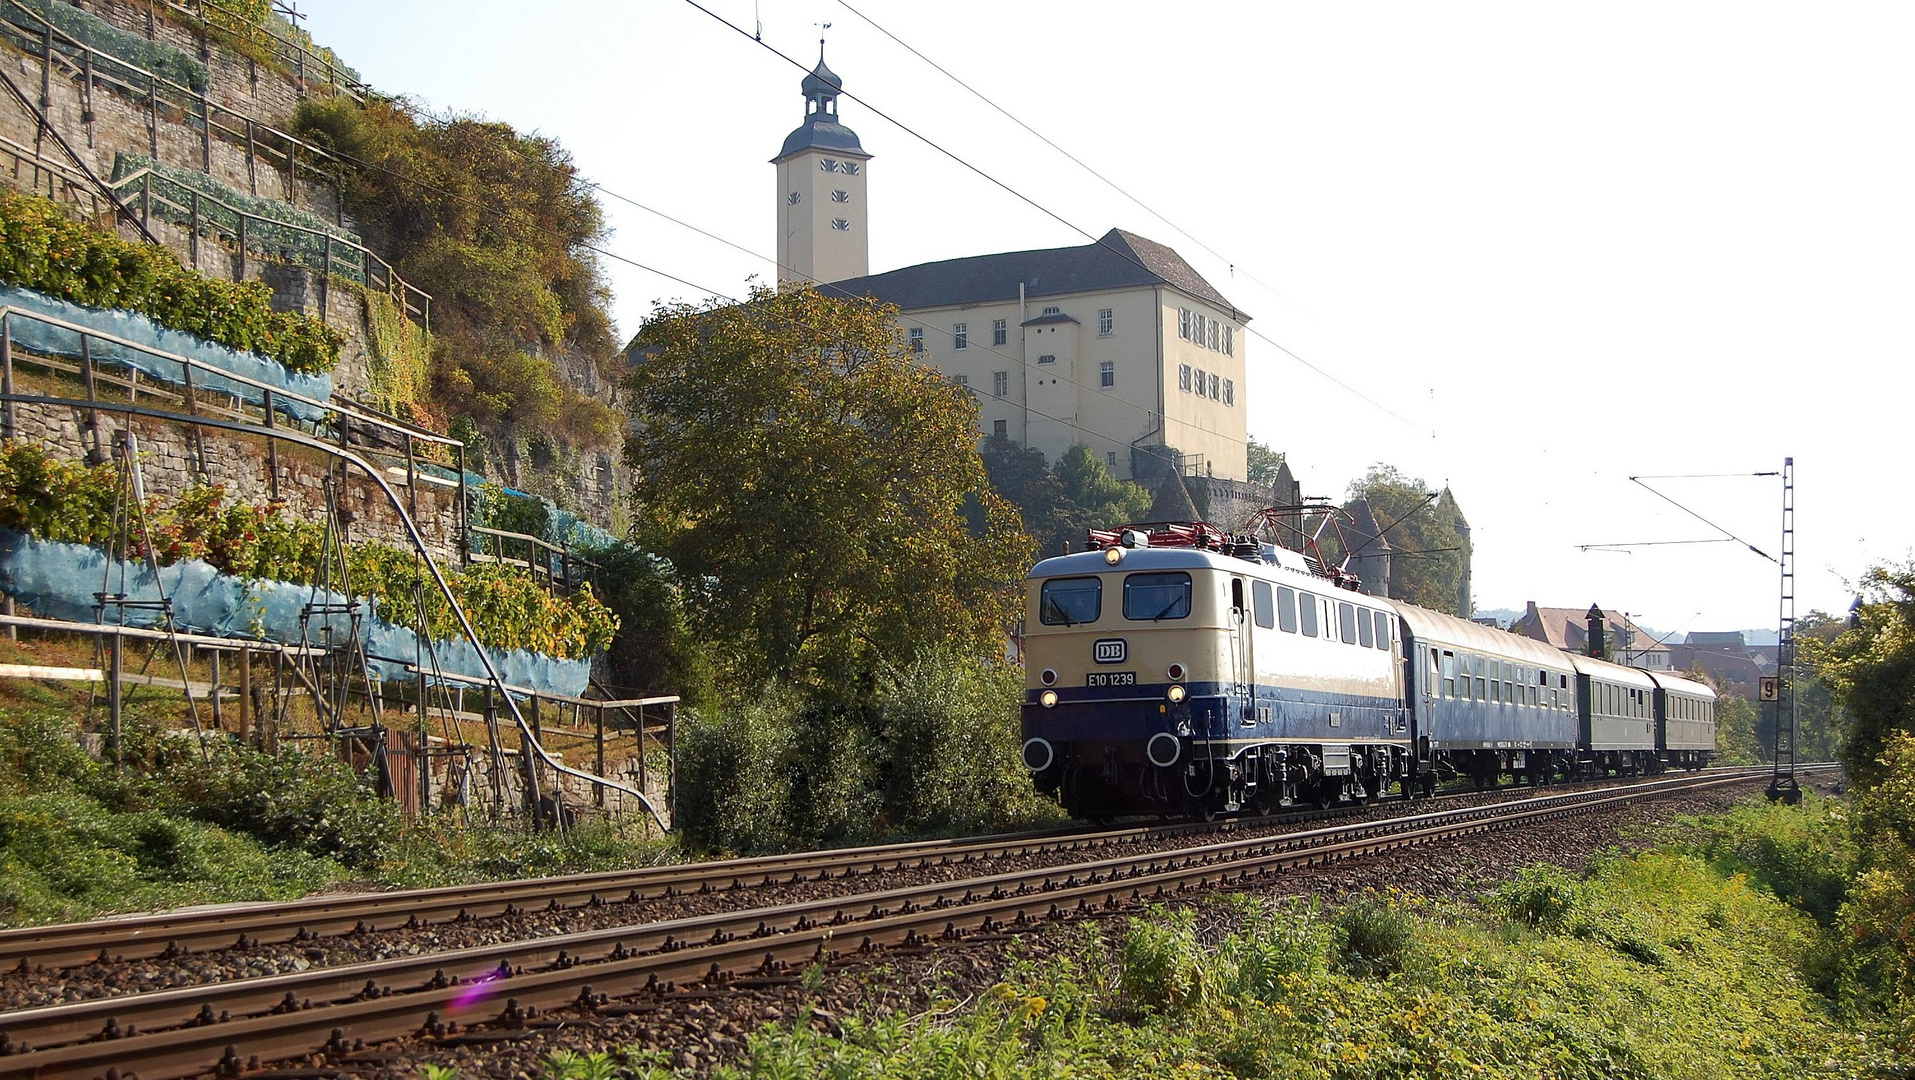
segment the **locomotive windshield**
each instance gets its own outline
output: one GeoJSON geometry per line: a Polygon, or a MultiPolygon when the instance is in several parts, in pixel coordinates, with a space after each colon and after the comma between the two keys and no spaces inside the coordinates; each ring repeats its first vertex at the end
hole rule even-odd
{"type": "Polygon", "coordinates": [[[1071,625],[1094,622],[1099,618],[1101,607],[1101,581],[1095,577],[1050,579],[1044,582],[1041,589],[1040,616],[1042,623],[1049,625],[1071,625]]]}
{"type": "Polygon", "coordinates": [[[1185,618],[1190,614],[1192,581],[1190,574],[1183,572],[1132,573],[1124,581],[1124,611],[1126,619],[1138,621],[1154,621],[1185,618]]]}

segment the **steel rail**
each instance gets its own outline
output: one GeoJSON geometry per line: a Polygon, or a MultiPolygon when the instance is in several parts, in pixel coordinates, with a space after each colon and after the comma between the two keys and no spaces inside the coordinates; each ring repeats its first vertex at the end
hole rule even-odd
{"type": "Polygon", "coordinates": [[[247,945],[260,945],[501,915],[517,910],[579,907],[837,878],[849,879],[880,873],[1022,855],[1087,850],[1153,838],[1288,825],[1323,817],[1324,811],[1213,822],[1193,822],[1094,830],[1073,828],[809,851],[789,854],[422,889],[313,898],[275,904],[266,903],[0,930],[0,968],[66,968],[102,959],[121,961],[247,945]]]}
{"type": "Polygon", "coordinates": [[[97,1075],[107,1067],[136,1062],[146,1080],[237,1068],[243,1055],[271,1061],[324,1049],[342,1055],[357,1045],[418,1033],[443,1034],[477,1024],[520,1026],[544,1010],[668,984],[801,960],[856,938],[859,948],[912,944],[1107,910],[1212,884],[1229,883],[1371,853],[1556,819],[1678,791],[1691,791],[1761,778],[1760,772],[1737,771],[1584,791],[1274,836],[838,898],[592,931],[414,957],[0,1014],[0,1078],[97,1075]]]}
{"type": "Polygon", "coordinates": [[[66,968],[97,961],[126,961],[235,947],[311,940],[350,933],[417,927],[452,920],[493,917],[536,907],[554,909],[648,900],[698,892],[733,891],[836,877],[847,878],[986,859],[1105,848],[1119,844],[1180,836],[1283,827],[1369,808],[1367,803],[1332,809],[1204,822],[1139,825],[1097,830],[1080,827],[828,849],[746,858],[409,890],[310,898],[283,903],[261,903],[0,930],[0,968],[66,968]]]}

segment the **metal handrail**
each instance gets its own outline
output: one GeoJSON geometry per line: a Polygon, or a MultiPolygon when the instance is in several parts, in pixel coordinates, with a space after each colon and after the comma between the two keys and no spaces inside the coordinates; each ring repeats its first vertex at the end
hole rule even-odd
{"type": "MultiPolygon", "coordinates": [[[[507,559],[505,541],[524,542],[528,558],[524,561],[535,573],[561,582],[568,588],[573,586],[572,566],[575,564],[596,572],[602,569],[597,563],[572,553],[568,545],[553,543],[539,536],[475,525],[467,528],[469,534],[497,539],[494,553],[488,553],[481,549],[476,554],[501,560],[507,559]],[[552,568],[555,560],[558,569],[552,568]]],[[[592,575],[587,575],[583,580],[590,581],[592,575]]]]}
{"type": "Polygon", "coordinates": [[[357,252],[365,259],[360,271],[369,287],[380,287],[409,314],[418,315],[429,332],[431,295],[405,281],[388,262],[362,244],[327,231],[253,213],[199,191],[146,165],[120,179],[106,184],[114,193],[125,195],[137,186],[142,222],[148,221],[155,203],[174,208],[180,215],[185,216],[196,237],[202,228],[218,236],[231,235],[243,258],[246,249],[264,250],[248,243],[246,222],[254,222],[319,238],[325,274],[332,274],[336,248],[357,252]],[[182,204],[152,191],[153,178],[185,188],[193,195],[189,204],[182,204]],[[234,231],[200,213],[203,204],[211,204],[240,218],[240,226],[234,231]],[[379,286],[371,271],[374,264],[383,270],[384,284],[379,286]],[[410,298],[416,296],[420,301],[415,307],[410,298]]]}
{"type": "MultiPolygon", "coordinates": [[[[182,85],[113,54],[91,46],[48,22],[42,15],[15,0],[0,0],[0,29],[11,29],[19,36],[16,44],[31,55],[37,47],[43,60],[50,64],[56,52],[71,52],[80,59],[74,66],[74,76],[119,88],[131,96],[146,95],[156,112],[162,88],[185,100],[179,109],[190,125],[197,120],[207,143],[202,150],[201,172],[210,173],[210,141],[217,130],[244,144],[250,156],[269,149],[258,144],[261,133],[287,145],[280,155],[295,186],[302,153],[308,162],[325,161],[335,169],[345,169],[346,163],[330,151],[217,102],[204,93],[182,85]],[[134,74],[136,81],[130,83],[93,63],[95,58],[134,74]],[[215,119],[222,111],[243,123],[243,129],[226,128],[215,119]],[[27,19],[25,25],[13,17],[15,11],[27,19]]],[[[418,314],[429,324],[430,295],[401,279],[389,263],[361,245],[338,239],[375,260],[386,270],[388,293],[395,294],[405,312],[418,314]],[[416,309],[405,297],[416,294],[422,301],[416,309]]],[[[330,235],[246,212],[221,202],[220,206],[251,219],[322,235],[330,235]]],[[[306,171],[336,185],[339,178],[308,165],[306,171]]],[[[113,182],[115,191],[141,174],[113,182]]],[[[186,10],[172,0],[161,0],[171,7],[186,10]]],[[[191,0],[203,6],[208,0],[191,0]]]]}
{"type": "Polygon", "coordinates": [[[308,77],[307,65],[309,61],[324,74],[326,84],[360,102],[371,89],[367,84],[347,77],[331,60],[276,32],[269,25],[254,22],[216,0],[161,0],[170,10],[197,19],[204,24],[241,36],[263,35],[295,64],[294,75],[302,80],[308,77]],[[224,15],[229,24],[207,17],[208,10],[224,15]]]}

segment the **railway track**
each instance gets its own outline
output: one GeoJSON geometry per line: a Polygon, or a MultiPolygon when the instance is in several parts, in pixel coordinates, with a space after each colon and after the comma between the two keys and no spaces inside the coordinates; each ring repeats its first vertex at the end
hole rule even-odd
{"type": "MultiPolygon", "coordinates": [[[[10,1077],[96,1077],[112,1069],[154,1080],[218,1071],[235,1074],[251,1066],[319,1053],[341,1069],[380,1053],[366,1045],[408,1036],[474,1041],[522,1037],[525,1031],[556,1022],[545,1014],[570,1007],[601,1012],[645,1009],[615,1000],[644,991],[678,992],[678,985],[703,981],[706,994],[730,982],[789,981],[789,966],[845,950],[924,946],[937,939],[1000,934],[1052,920],[1110,910],[1200,887],[1247,882],[1291,869],[1476,833],[1528,825],[1647,798],[1764,778],[1768,770],[1725,770],[1617,787],[1573,790],[1510,802],[1456,808],[1278,834],[1219,840],[1184,848],[476,947],[0,1014],[0,1080],[10,1077]]],[[[1048,842],[1025,837],[1012,845],[1048,842]]]]}

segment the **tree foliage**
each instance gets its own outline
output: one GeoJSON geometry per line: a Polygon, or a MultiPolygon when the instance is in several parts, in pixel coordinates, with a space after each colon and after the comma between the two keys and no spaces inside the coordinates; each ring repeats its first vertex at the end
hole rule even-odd
{"type": "MultiPolygon", "coordinates": [[[[1470,553],[1463,516],[1447,489],[1432,499],[1427,483],[1379,462],[1349,488],[1349,500],[1366,499],[1391,548],[1389,596],[1437,611],[1466,617],[1471,613],[1469,603],[1463,595],[1470,553]]],[[[1364,552],[1367,538],[1346,529],[1332,530],[1323,546],[1326,559],[1334,565],[1342,560],[1346,551],[1364,552]]]]}
{"type": "Polygon", "coordinates": [[[1866,786],[1880,775],[1882,754],[1898,734],[1915,734],[1915,563],[1872,567],[1862,580],[1862,604],[1855,614],[1856,625],[1825,643],[1819,635],[1799,640],[1807,659],[1814,664],[1847,718],[1842,757],[1851,777],[1866,786]]]}
{"type": "Polygon", "coordinates": [[[1273,485],[1286,457],[1284,452],[1278,451],[1252,437],[1247,441],[1247,459],[1248,467],[1247,478],[1250,483],[1265,486],[1273,485]]]}
{"type": "Polygon", "coordinates": [[[984,441],[980,451],[992,488],[1017,506],[1027,531],[1035,539],[1039,558],[1060,554],[1067,544],[1081,548],[1087,528],[1105,528],[1140,521],[1149,513],[1151,495],[1136,485],[1117,479],[1085,444],[1075,444],[1052,466],[1040,450],[1020,446],[999,435],[984,441]]]}
{"type": "Polygon", "coordinates": [[[469,417],[492,430],[554,433],[577,445],[612,445],[617,427],[606,423],[606,407],[582,398],[557,377],[552,358],[574,352],[610,375],[617,348],[608,311],[609,295],[593,250],[605,234],[602,208],[566,152],[552,138],[520,134],[507,124],[458,115],[435,116],[405,102],[371,99],[364,106],[338,96],[301,102],[294,131],[346,158],[341,194],[375,248],[387,253],[405,279],[433,295],[433,397],[446,414],[469,417]]]}
{"type": "Polygon", "coordinates": [[[969,394],[904,356],[888,310],[803,290],[756,289],[748,302],[663,305],[639,332],[635,344],[642,359],[625,381],[634,428],[627,447],[637,534],[643,546],[670,559],[691,589],[694,621],[735,688],[768,680],[852,692],[883,662],[907,663],[928,644],[945,643],[975,656],[1001,652],[1003,632],[1019,617],[1019,583],[1031,554],[1012,505],[991,489],[975,446],[978,409],[969,394]],[[966,504],[980,507],[982,529],[967,527],[966,504]]]}

